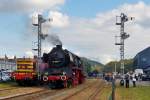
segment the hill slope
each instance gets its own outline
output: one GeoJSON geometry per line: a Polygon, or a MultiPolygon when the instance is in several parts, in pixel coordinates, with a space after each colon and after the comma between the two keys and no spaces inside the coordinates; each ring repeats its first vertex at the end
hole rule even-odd
{"type": "Polygon", "coordinates": [[[81,59],[83,63],[84,69],[85,72],[88,73],[93,71],[96,70],[99,72],[102,72],[104,68],[104,65],[102,63],[92,60],[82,57],[81,59]]]}
{"type": "MultiPolygon", "coordinates": [[[[104,68],[104,71],[107,72],[111,72],[115,71],[115,63],[116,65],[116,71],[119,72],[120,72],[120,61],[112,61],[108,63],[107,63],[104,68]]],[[[125,66],[124,64],[125,68],[125,72],[130,71],[135,69],[133,65],[133,59],[126,59],[124,60],[125,66]]]]}

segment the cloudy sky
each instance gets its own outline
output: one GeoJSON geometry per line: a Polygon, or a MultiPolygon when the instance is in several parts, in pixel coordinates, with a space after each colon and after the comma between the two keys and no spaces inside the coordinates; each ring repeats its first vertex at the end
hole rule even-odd
{"type": "MultiPolygon", "coordinates": [[[[0,40],[0,56],[4,56],[6,53],[10,57],[15,55],[19,57],[26,56],[31,56],[37,53],[32,51],[36,44],[33,42],[37,42],[37,28],[32,25],[32,16],[36,16],[37,13],[43,14],[44,18],[51,18],[54,20],[51,22],[46,22],[43,26],[43,34],[55,34],[59,37],[62,42],[64,47],[73,52],[79,55],[99,61],[103,63],[106,63],[112,60],[119,60],[119,47],[114,45],[115,44],[115,40],[114,36],[119,34],[120,27],[115,25],[116,20],[116,16],[122,12],[129,16],[135,17],[135,20],[127,22],[125,26],[125,31],[131,36],[125,42],[125,58],[131,58],[135,56],[138,52],[150,46],[150,22],[149,24],[150,16],[150,0],[0,0],[0,35],[1,33],[0,40]]],[[[53,46],[48,40],[44,40],[42,46],[43,44],[43,52],[48,52],[53,46]]]]}

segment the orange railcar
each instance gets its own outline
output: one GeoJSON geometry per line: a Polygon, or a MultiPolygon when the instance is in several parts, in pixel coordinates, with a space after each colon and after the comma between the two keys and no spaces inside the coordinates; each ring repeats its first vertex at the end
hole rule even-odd
{"type": "Polygon", "coordinates": [[[12,78],[20,85],[27,85],[34,84],[37,80],[36,65],[36,60],[35,59],[27,58],[18,58],[17,61],[17,70],[12,73],[12,78]]]}

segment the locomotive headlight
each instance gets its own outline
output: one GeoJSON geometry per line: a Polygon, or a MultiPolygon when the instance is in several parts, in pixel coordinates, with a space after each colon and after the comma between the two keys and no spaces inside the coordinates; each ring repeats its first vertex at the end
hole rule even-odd
{"type": "Polygon", "coordinates": [[[68,78],[65,76],[61,76],[61,80],[66,80],[68,78]]]}
{"type": "Polygon", "coordinates": [[[43,76],[43,81],[46,81],[44,82],[48,81],[48,76],[43,76]]]}

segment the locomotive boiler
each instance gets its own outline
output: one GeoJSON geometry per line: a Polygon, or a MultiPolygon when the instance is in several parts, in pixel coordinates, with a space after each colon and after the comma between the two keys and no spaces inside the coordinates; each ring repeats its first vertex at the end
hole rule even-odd
{"type": "Polygon", "coordinates": [[[43,63],[45,64],[45,68],[44,73],[42,77],[44,82],[48,84],[51,88],[64,87],[69,87],[77,85],[83,83],[84,81],[83,67],[81,59],[76,55],[67,50],[62,48],[62,45],[57,45],[48,53],[44,53],[42,59],[43,63]]]}

